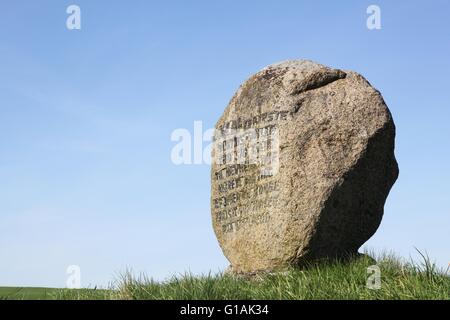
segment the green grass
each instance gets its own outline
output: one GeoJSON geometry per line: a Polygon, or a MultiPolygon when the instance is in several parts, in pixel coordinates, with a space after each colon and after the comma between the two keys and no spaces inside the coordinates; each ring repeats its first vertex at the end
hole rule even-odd
{"type": "Polygon", "coordinates": [[[35,288],[13,287],[0,287],[0,300],[9,299],[21,300],[24,299],[45,299],[49,296],[49,292],[52,289],[44,288],[35,288]]]}
{"type": "Polygon", "coordinates": [[[51,300],[62,299],[63,296],[72,297],[69,299],[80,299],[83,297],[87,299],[112,299],[111,294],[115,292],[112,290],[82,289],[77,290],[53,288],[18,287],[0,287],[0,300],[51,300]]]}
{"type": "MultiPolygon", "coordinates": [[[[198,276],[188,274],[174,277],[167,281],[157,282],[142,276],[134,277],[131,273],[127,273],[121,278],[117,287],[106,290],[85,289],[81,290],[55,289],[50,291],[45,291],[45,298],[62,299],[214,299],[354,299],[450,299],[450,279],[448,270],[438,270],[434,264],[424,255],[421,263],[406,263],[391,255],[384,255],[376,260],[381,272],[381,289],[367,289],[366,282],[368,277],[367,268],[375,263],[373,259],[366,257],[358,258],[346,263],[337,262],[313,265],[304,270],[291,269],[281,273],[261,275],[250,278],[238,278],[223,274],[198,276]]],[[[31,292],[21,298],[36,298],[37,292],[31,292]]],[[[11,291],[13,294],[10,298],[22,297],[11,291]]],[[[0,288],[0,296],[4,292],[0,288]]],[[[23,293],[29,291],[24,289],[23,293]]]]}
{"type": "Polygon", "coordinates": [[[428,258],[424,256],[424,262],[420,264],[404,263],[392,256],[385,255],[377,262],[381,272],[381,288],[377,290],[367,288],[366,284],[368,276],[367,267],[373,265],[374,261],[366,256],[346,263],[336,262],[311,266],[306,270],[291,269],[286,272],[262,276],[252,279],[237,279],[233,277],[224,275],[215,276],[211,275],[196,277],[189,275],[174,278],[164,283],[153,282],[142,277],[137,279],[129,276],[124,277],[120,289],[117,293],[117,298],[128,299],[282,299],[450,299],[450,278],[432,264],[428,258]]]}

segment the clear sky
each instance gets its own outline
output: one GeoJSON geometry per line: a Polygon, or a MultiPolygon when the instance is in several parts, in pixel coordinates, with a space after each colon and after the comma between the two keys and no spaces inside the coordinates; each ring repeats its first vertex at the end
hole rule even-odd
{"type": "Polygon", "coordinates": [[[105,286],[127,268],[160,279],[189,270],[195,273],[221,270],[227,266],[211,227],[209,202],[210,190],[210,168],[207,164],[175,166],[170,155],[175,142],[170,139],[173,130],[183,127],[193,132],[194,120],[203,121],[204,129],[211,128],[240,84],[250,75],[265,66],[282,60],[304,58],[334,67],[358,71],[381,91],[393,115],[397,127],[396,154],[400,168],[400,175],[388,198],[383,221],[377,233],[365,245],[377,251],[391,250],[406,258],[417,257],[414,247],[427,252],[443,268],[450,262],[450,147],[450,91],[449,86],[450,64],[450,1],[424,1],[192,1],[100,1],[74,0],[2,1],[0,8],[0,286],[66,286],[68,265],[80,265],[82,286],[105,286]],[[75,3],[81,7],[81,30],[68,30],[66,7],[75,3]],[[373,3],[381,8],[381,30],[368,30],[366,9],[373,3]]]}

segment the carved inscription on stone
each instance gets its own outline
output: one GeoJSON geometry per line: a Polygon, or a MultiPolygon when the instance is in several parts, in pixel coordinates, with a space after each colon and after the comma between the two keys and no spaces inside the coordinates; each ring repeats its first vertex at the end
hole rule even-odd
{"type": "Polygon", "coordinates": [[[217,167],[213,176],[214,181],[217,185],[218,195],[212,199],[213,203],[213,214],[216,220],[220,225],[224,233],[232,233],[259,224],[266,223],[271,219],[269,210],[272,202],[276,201],[279,195],[279,182],[277,176],[279,165],[278,161],[279,143],[279,130],[278,125],[280,121],[287,120],[290,116],[290,112],[284,111],[282,112],[272,112],[259,115],[249,119],[239,119],[228,122],[216,130],[214,145],[214,154],[217,167]]]}

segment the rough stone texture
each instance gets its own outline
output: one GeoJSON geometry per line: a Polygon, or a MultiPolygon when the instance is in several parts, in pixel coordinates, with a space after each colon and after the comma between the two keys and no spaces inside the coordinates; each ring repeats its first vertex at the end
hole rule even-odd
{"type": "MultiPolygon", "coordinates": [[[[283,62],[269,66],[249,78],[238,90],[216,125],[216,139],[213,150],[211,201],[213,227],[223,252],[230,262],[233,272],[244,273],[281,269],[289,265],[300,265],[317,259],[345,257],[357,253],[358,248],[374,234],[382,219],[384,205],[389,192],[398,176],[398,168],[394,153],[395,127],[390,113],[380,93],[357,73],[332,69],[310,61],[300,60],[283,62]],[[265,164],[251,162],[247,163],[222,162],[223,154],[236,153],[235,148],[229,151],[217,134],[232,129],[253,129],[270,128],[279,139],[271,146],[276,159],[277,170],[262,174],[265,164]]],[[[253,149],[246,149],[250,154],[253,149]]]]}

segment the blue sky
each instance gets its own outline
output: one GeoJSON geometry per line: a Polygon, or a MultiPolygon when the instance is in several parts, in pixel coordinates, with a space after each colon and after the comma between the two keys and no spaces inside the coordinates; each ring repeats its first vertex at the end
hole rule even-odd
{"type": "Polygon", "coordinates": [[[220,270],[227,266],[211,227],[209,205],[209,165],[173,165],[170,156],[173,145],[169,135],[179,127],[192,131],[194,120],[201,120],[206,130],[213,126],[237,88],[247,77],[265,66],[282,60],[304,58],[335,67],[359,72],[381,91],[393,115],[397,127],[396,154],[400,168],[400,176],[387,201],[384,219],[377,233],[365,246],[378,250],[391,250],[406,258],[417,257],[414,247],[427,252],[443,268],[450,262],[449,125],[450,28],[448,24],[449,1],[350,1],[332,3],[328,1],[132,1],[22,1],[3,1],[0,13],[0,285],[65,286],[68,265],[80,265],[82,286],[106,285],[127,268],[160,279],[189,270],[196,273],[220,270]],[[72,4],[80,5],[82,30],[66,29],[66,8],[72,4]],[[371,3],[381,7],[381,30],[368,30],[366,9],[371,3]]]}

